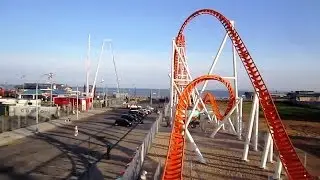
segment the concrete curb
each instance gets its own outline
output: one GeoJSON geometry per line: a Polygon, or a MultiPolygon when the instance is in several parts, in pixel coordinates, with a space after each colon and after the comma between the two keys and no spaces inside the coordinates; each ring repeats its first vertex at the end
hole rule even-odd
{"type": "MultiPolygon", "coordinates": [[[[35,134],[36,126],[37,125],[33,125],[27,127],[18,129],[11,131],[5,132],[0,134],[0,147],[2,146],[6,146],[11,144],[15,141],[35,134]]],[[[77,121],[76,119],[76,115],[70,115],[70,116],[59,118],[61,119],[52,120],[48,122],[39,123],[38,126],[39,132],[45,132],[53,129],[57,127],[62,127],[69,124],[72,124],[72,121],[77,121]],[[65,120],[67,119],[70,118],[71,122],[66,122],[65,120]]],[[[103,113],[112,110],[111,108],[107,108],[105,109],[95,109],[79,114],[79,121],[83,119],[94,115],[103,113]]]]}

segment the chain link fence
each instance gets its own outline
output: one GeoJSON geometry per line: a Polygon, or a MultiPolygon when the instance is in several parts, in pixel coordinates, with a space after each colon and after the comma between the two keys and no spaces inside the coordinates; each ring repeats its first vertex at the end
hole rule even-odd
{"type": "MultiPolygon", "coordinates": [[[[0,115],[0,133],[11,131],[18,129],[23,128],[37,124],[36,115],[38,114],[38,123],[48,122],[55,119],[65,119],[70,118],[71,115],[76,115],[77,107],[70,105],[65,105],[67,106],[57,107],[56,106],[52,107],[44,106],[38,107],[38,112],[37,111],[35,106],[9,106],[5,107],[3,115],[0,115]]],[[[113,99],[108,99],[106,102],[102,100],[95,100],[92,105],[93,105],[93,109],[100,109],[112,107],[121,107],[123,103],[123,99],[115,98],[113,99]]],[[[81,107],[78,107],[80,112],[81,112],[81,107]]]]}

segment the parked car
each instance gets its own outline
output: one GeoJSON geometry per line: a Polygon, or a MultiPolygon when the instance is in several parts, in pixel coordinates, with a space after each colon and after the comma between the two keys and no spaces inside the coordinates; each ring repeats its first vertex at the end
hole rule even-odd
{"type": "Polygon", "coordinates": [[[132,114],[136,114],[144,118],[146,115],[145,113],[141,112],[138,110],[131,110],[127,113],[132,114]]]}
{"type": "Polygon", "coordinates": [[[129,114],[135,117],[140,120],[144,119],[143,118],[143,117],[137,114],[129,114]]]}
{"type": "Polygon", "coordinates": [[[121,115],[121,118],[127,119],[127,120],[138,123],[143,124],[143,120],[142,119],[144,118],[140,118],[133,114],[125,114],[121,115]]]}
{"type": "Polygon", "coordinates": [[[199,125],[200,125],[200,121],[198,120],[192,120],[189,124],[191,128],[196,128],[198,124],[199,125]]]}
{"type": "Polygon", "coordinates": [[[150,114],[151,114],[151,110],[143,108],[139,110],[141,111],[147,114],[147,115],[150,114]]]}
{"type": "Polygon", "coordinates": [[[118,120],[117,118],[114,124],[116,126],[120,126],[118,125],[122,126],[131,127],[132,126],[132,122],[128,121],[128,120],[123,118],[119,118],[118,120]]]}
{"type": "Polygon", "coordinates": [[[148,106],[145,108],[151,111],[155,110],[154,109],[153,107],[149,106],[148,106]]]}
{"type": "Polygon", "coordinates": [[[122,118],[126,119],[133,122],[138,122],[139,120],[139,119],[129,114],[122,114],[121,117],[122,118]]]}

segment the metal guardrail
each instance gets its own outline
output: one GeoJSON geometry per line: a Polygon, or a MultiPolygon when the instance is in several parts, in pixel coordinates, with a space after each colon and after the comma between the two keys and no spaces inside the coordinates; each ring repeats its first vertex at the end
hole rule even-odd
{"type": "MultiPolygon", "coordinates": [[[[128,163],[128,165],[124,173],[121,177],[118,178],[118,180],[134,180],[139,179],[140,172],[144,161],[144,159],[148,151],[151,146],[153,140],[155,136],[158,132],[159,126],[161,122],[163,115],[164,114],[160,113],[157,119],[153,124],[150,130],[146,136],[141,146],[138,148],[137,149],[130,163],[128,163]]],[[[159,175],[160,173],[160,166],[159,168],[159,175]]]]}

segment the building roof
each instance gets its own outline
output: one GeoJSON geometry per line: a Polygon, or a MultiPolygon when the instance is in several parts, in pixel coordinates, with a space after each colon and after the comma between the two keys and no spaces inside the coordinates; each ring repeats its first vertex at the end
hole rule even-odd
{"type": "MultiPolygon", "coordinates": [[[[20,94],[25,95],[34,95],[36,94],[36,90],[34,89],[27,89],[25,90],[20,94]]],[[[67,92],[63,90],[53,90],[52,94],[58,95],[63,94],[64,94],[67,92]]],[[[48,93],[52,93],[51,92],[50,90],[38,90],[38,94],[48,93]]]]}

